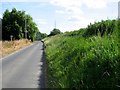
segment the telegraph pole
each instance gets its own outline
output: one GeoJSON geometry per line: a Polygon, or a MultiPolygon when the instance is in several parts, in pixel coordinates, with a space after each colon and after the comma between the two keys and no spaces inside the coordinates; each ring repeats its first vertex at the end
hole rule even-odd
{"type": "Polygon", "coordinates": [[[27,32],[26,21],[26,16],[25,18],[25,39],[27,39],[27,32]]]}

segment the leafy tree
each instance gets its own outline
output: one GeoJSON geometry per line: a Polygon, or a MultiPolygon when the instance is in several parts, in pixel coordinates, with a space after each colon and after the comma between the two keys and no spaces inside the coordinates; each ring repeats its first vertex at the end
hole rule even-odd
{"type": "Polygon", "coordinates": [[[32,40],[30,41],[34,41],[36,36],[36,32],[38,31],[38,27],[37,26],[30,15],[25,14],[25,11],[17,11],[14,7],[11,12],[8,10],[5,11],[3,15],[2,26],[2,39],[5,40],[10,40],[10,37],[12,34],[14,39],[19,39],[26,38],[32,40]],[[25,37],[26,35],[26,30],[27,32],[27,37],[25,37]]]}
{"type": "MultiPolygon", "coordinates": [[[[37,27],[36,23],[34,23],[32,17],[30,15],[26,15],[25,19],[26,17],[26,23],[27,23],[26,27],[27,33],[27,38],[30,39],[32,40],[30,41],[34,41],[36,37],[36,33],[39,31],[37,27]]],[[[25,28],[24,31],[25,33],[25,28]]]]}
{"type": "Polygon", "coordinates": [[[54,28],[50,33],[49,36],[53,36],[61,33],[62,32],[58,29],[54,28]]]}
{"type": "Polygon", "coordinates": [[[2,40],[2,19],[0,17],[0,40],[2,40]]]}
{"type": "Polygon", "coordinates": [[[103,20],[100,22],[96,22],[93,24],[89,23],[91,24],[87,26],[89,27],[86,28],[86,31],[83,36],[87,37],[90,36],[96,35],[100,34],[102,36],[106,34],[109,35],[107,34],[111,35],[115,27],[115,20],[109,20],[103,21],[103,20]]]}
{"type": "Polygon", "coordinates": [[[8,34],[11,34],[10,29],[10,25],[11,27],[10,22],[10,12],[7,10],[6,10],[3,15],[2,24],[2,39],[6,40],[10,39],[10,35],[8,34]],[[5,36],[5,34],[6,34],[6,35],[5,36]]]}
{"type": "Polygon", "coordinates": [[[36,35],[36,40],[41,40],[46,37],[47,37],[47,34],[45,33],[37,32],[36,35]]]}

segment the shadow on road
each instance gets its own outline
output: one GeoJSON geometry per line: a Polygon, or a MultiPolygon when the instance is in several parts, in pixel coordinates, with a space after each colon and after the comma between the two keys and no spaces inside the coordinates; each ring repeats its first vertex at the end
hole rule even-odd
{"type": "Polygon", "coordinates": [[[38,88],[46,88],[46,61],[44,47],[44,42],[41,49],[42,51],[42,56],[40,62],[43,64],[40,65],[40,69],[41,73],[40,73],[38,81],[39,83],[38,82],[39,86],[38,88]]]}

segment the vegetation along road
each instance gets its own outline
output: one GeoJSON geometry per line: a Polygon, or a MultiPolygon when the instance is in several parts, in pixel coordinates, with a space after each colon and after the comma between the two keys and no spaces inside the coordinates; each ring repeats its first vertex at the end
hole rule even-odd
{"type": "Polygon", "coordinates": [[[44,65],[45,67],[44,62],[44,58],[43,43],[41,42],[35,42],[35,43],[9,56],[2,59],[2,88],[43,88],[45,87],[44,76],[45,76],[44,69],[45,71],[44,65]]]}

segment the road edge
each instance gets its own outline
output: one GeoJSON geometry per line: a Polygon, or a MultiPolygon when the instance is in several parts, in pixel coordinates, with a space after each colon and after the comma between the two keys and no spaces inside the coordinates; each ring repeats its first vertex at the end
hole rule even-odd
{"type": "Polygon", "coordinates": [[[8,55],[1,58],[0,57],[0,61],[13,55],[25,49],[30,47],[31,46],[35,44],[36,43],[33,43],[29,45],[21,48],[16,51],[13,52],[9,54],[8,55]]]}

